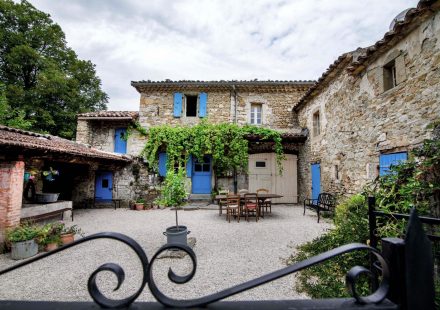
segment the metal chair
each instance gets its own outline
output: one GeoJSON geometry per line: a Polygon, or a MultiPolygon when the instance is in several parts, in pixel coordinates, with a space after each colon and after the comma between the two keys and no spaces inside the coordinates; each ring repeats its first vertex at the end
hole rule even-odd
{"type": "MultiPolygon", "coordinates": [[[[218,203],[219,205],[219,216],[223,215],[222,214],[222,208],[223,206],[227,206],[227,198],[221,199],[220,198],[218,203]]],[[[219,195],[227,195],[229,194],[229,190],[219,190],[219,195]]]]}
{"type": "Polygon", "coordinates": [[[231,216],[236,215],[239,223],[240,219],[240,197],[239,195],[229,194],[227,195],[226,216],[226,220],[230,223],[231,216]]]}
{"type": "Polygon", "coordinates": [[[246,221],[249,221],[248,217],[250,212],[254,213],[255,211],[256,221],[257,223],[259,216],[259,211],[257,194],[255,193],[249,193],[244,195],[244,209],[243,209],[245,213],[246,221]]]}
{"type": "MultiPolygon", "coordinates": [[[[260,210],[263,210],[263,216],[265,211],[266,213],[269,207],[269,213],[271,213],[271,199],[265,199],[261,201],[260,202],[260,210]]],[[[261,188],[256,191],[258,197],[259,193],[263,193],[268,194],[269,192],[269,190],[262,188],[261,188]]]]}

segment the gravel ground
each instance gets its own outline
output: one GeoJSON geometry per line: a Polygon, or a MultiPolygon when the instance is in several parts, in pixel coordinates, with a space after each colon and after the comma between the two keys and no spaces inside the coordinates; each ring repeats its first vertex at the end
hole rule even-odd
{"type": "MultiPolygon", "coordinates": [[[[301,206],[274,205],[272,209],[272,214],[256,223],[253,217],[248,223],[243,219],[239,222],[226,222],[224,213],[221,218],[215,210],[179,211],[179,224],[186,225],[191,232],[190,236],[196,238],[197,271],[193,279],[187,284],[179,285],[170,282],[167,277],[167,271],[170,266],[177,273],[183,275],[189,271],[192,265],[188,256],[182,259],[157,259],[153,268],[155,280],[162,292],[174,298],[186,299],[204,296],[285,267],[284,260],[293,253],[295,247],[324,233],[331,225],[325,222],[317,223],[315,214],[308,210],[303,217],[301,206]]],[[[113,240],[95,240],[74,247],[0,277],[0,299],[86,301],[92,300],[87,291],[87,281],[90,274],[103,263],[111,262],[120,264],[127,275],[119,291],[113,292],[117,279],[111,272],[101,272],[98,277],[98,284],[102,292],[113,299],[119,299],[133,294],[139,287],[142,279],[140,262],[136,255],[125,245],[113,240]]],[[[95,209],[93,210],[80,210],[75,213],[75,222],[88,234],[105,231],[119,232],[134,238],[144,249],[149,259],[167,240],[162,234],[166,227],[173,225],[175,211],[165,210],[133,211],[122,209],[95,209]]],[[[294,288],[294,276],[288,276],[229,298],[231,300],[288,299],[307,297],[296,292],[294,288]]],[[[0,255],[0,269],[14,264],[9,255],[0,255]]],[[[147,288],[137,299],[142,302],[155,300],[147,288]]]]}

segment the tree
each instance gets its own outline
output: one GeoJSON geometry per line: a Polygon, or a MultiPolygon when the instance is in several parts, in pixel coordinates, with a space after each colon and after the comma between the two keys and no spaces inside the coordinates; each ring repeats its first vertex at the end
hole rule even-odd
{"type": "Polygon", "coordinates": [[[22,129],[30,129],[32,126],[32,122],[24,119],[24,111],[19,110],[11,108],[8,103],[6,97],[4,89],[5,89],[4,85],[0,84],[0,124],[5,125],[11,127],[22,129]]]}
{"type": "Polygon", "coordinates": [[[15,4],[12,0],[0,0],[0,82],[4,84],[6,97],[10,106],[23,115],[23,119],[31,122],[31,130],[49,133],[67,138],[72,138],[75,132],[76,124],[76,114],[86,112],[106,109],[108,97],[101,89],[101,81],[96,75],[95,66],[91,62],[78,59],[76,53],[66,45],[65,35],[60,27],[52,21],[49,15],[38,10],[25,0],[15,4]]]}

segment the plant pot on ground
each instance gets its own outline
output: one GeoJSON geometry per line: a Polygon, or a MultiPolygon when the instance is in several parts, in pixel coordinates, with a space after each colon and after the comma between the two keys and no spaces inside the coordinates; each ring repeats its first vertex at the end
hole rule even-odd
{"type": "Polygon", "coordinates": [[[186,172],[183,168],[179,168],[176,174],[173,170],[168,171],[165,179],[165,183],[162,189],[162,196],[158,201],[159,205],[162,205],[166,207],[175,207],[175,215],[176,225],[167,228],[163,234],[167,236],[167,243],[177,243],[187,245],[187,236],[190,232],[188,231],[186,226],[179,225],[178,218],[178,211],[181,207],[187,200],[188,195],[185,190],[185,184],[184,184],[186,172]]]}
{"type": "Polygon", "coordinates": [[[84,235],[83,231],[77,225],[73,225],[69,227],[64,227],[61,232],[60,238],[63,245],[70,243],[74,241],[74,236],[77,234],[83,237],[84,235]]]}
{"type": "Polygon", "coordinates": [[[23,259],[31,257],[38,253],[38,245],[35,239],[38,235],[39,231],[38,227],[24,223],[14,228],[7,230],[6,235],[6,241],[11,244],[11,258],[15,260],[23,259]]]}
{"type": "Polygon", "coordinates": [[[140,198],[141,199],[136,200],[135,205],[135,210],[142,211],[140,210],[144,210],[145,205],[143,204],[145,203],[144,199],[140,198]]]}
{"type": "Polygon", "coordinates": [[[39,244],[43,246],[45,250],[46,251],[50,251],[56,249],[61,242],[61,233],[65,227],[63,222],[56,222],[54,223],[49,223],[43,226],[40,230],[37,239],[39,244]]]}

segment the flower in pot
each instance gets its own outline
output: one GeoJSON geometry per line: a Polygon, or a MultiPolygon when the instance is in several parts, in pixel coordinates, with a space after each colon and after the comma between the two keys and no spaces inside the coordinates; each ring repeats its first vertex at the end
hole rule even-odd
{"type": "Polygon", "coordinates": [[[69,227],[64,227],[61,232],[60,238],[63,245],[70,243],[74,241],[74,236],[77,234],[81,236],[82,237],[84,237],[84,234],[82,230],[77,225],[73,225],[69,227]]]}
{"type": "Polygon", "coordinates": [[[56,249],[61,242],[61,233],[64,228],[64,223],[60,222],[55,222],[57,223],[49,223],[43,226],[40,230],[38,236],[38,243],[43,246],[46,251],[50,251],[56,249]]]}
{"type": "Polygon", "coordinates": [[[139,211],[142,210],[144,210],[144,206],[145,200],[142,198],[140,198],[136,200],[135,205],[135,209],[139,211]]]}
{"type": "Polygon", "coordinates": [[[38,245],[35,239],[38,235],[39,231],[38,227],[31,225],[27,223],[23,223],[13,228],[7,230],[6,235],[6,242],[11,244],[11,258],[16,260],[20,259],[24,259],[36,255],[38,252],[38,245]]]}
{"type": "Polygon", "coordinates": [[[53,181],[55,180],[54,176],[58,176],[59,175],[59,171],[54,169],[51,166],[50,169],[42,172],[42,174],[48,182],[49,181],[53,181]]]}
{"type": "Polygon", "coordinates": [[[179,169],[176,174],[173,170],[168,171],[165,179],[161,197],[158,201],[159,205],[162,205],[166,207],[175,207],[175,215],[176,225],[174,226],[168,227],[164,233],[167,237],[167,243],[178,243],[186,245],[187,243],[187,236],[190,232],[188,231],[186,226],[179,225],[178,220],[178,209],[180,209],[182,205],[186,203],[188,194],[185,189],[185,185],[184,183],[186,174],[184,169],[180,168],[179,169]]]}

